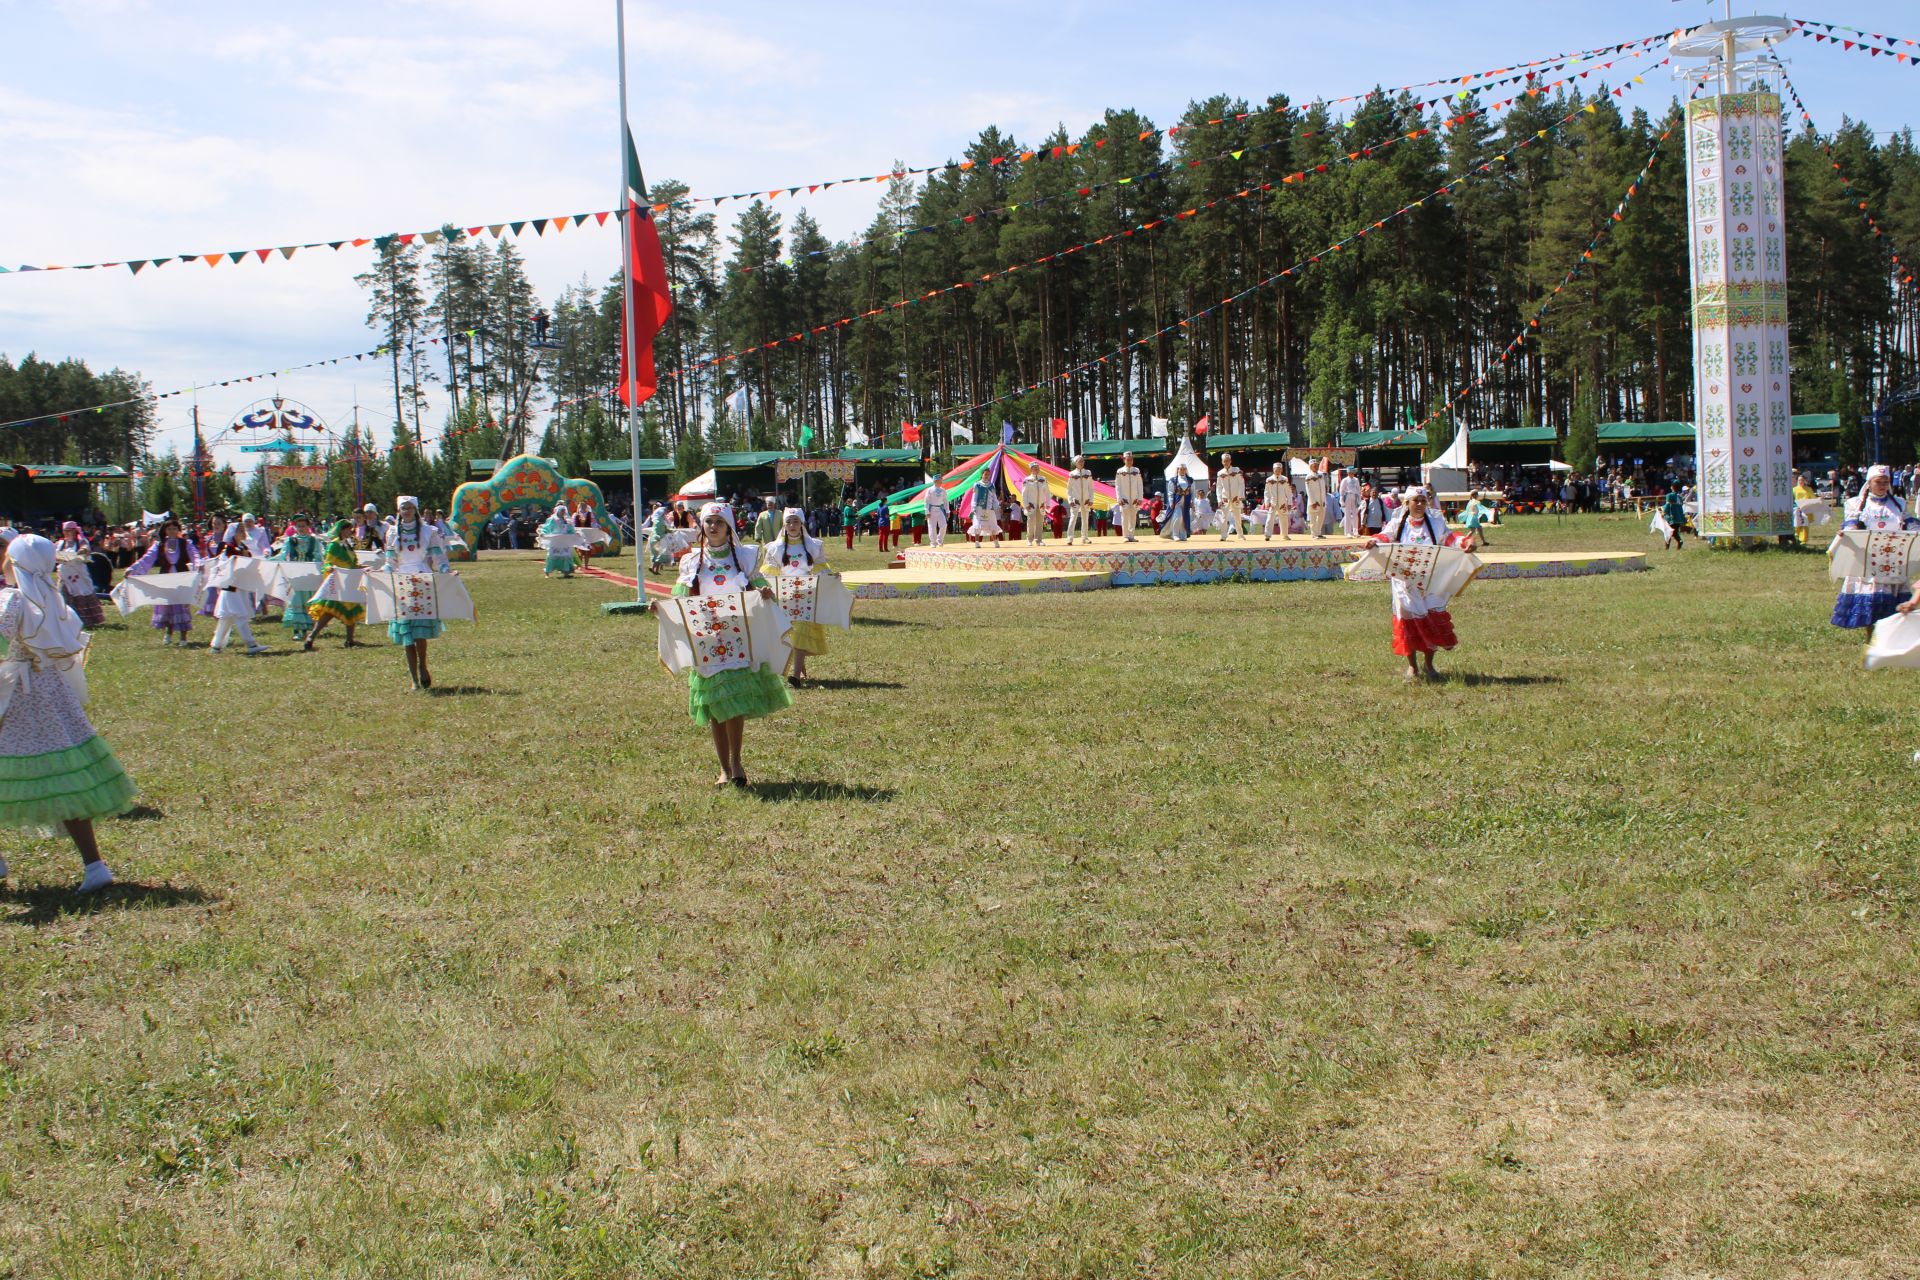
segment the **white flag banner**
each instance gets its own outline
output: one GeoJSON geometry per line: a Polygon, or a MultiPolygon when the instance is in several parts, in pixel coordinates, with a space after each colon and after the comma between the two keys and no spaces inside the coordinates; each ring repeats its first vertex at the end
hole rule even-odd
{"type": "Polygon", "coordinates": [[[1830,576],[1835,579],[1868,579],[1893,586],[1912,582],[1920,573],[1920,532],[1906,532],[1848,529],[1836,535],[1829,547],[1830,576]]]}
{"type": "Polygon", "coordinates": [[[1163,438],[1167,436],[1171,421],[1165,417],[1150,417],[1149,421],[1150,427],[1149,433],[1151,437],[1163,438]]]}
{"type": "Polygon", "coordinates": [[[1664,542],[1673,536],[1673,528],[1661,511],[1655,510],[1650,523],[1650,533],[1660,536],[1664,542]]]}
{"type": "Polygon", "coordinates": [[[141,523],[143,528],[149,528],[163,524],[172,517],[170,511],[158,513],[147,512],[143,508],[141,523]]]}
{"type": "Polygon", "coordinates": [[[658,601],[657,657],[670,674],[681,675],[694,670],[706,678],[727,670],[769,667],[776,672],[783,670],[790,655],[790,622],[786,612],[754,591],[744,593],[672,597],[658,601]]]}
{"type": "Polygon", "coordinates": [[[1255,433],[1265,433],[1267,429],[1263,416],[1256,411],[1252,416],[1252,420],[1255,433]]]}
{"type": "Polygon", "coordinates": [[[869,445],[870,439],[866,432],[860,426],[849,424],[845,438],[847,445],[851,447],[865,447],[869,445]]]}
{"type": "Polygon", "coordinates": [[[1865,655],[1865,669],[1872,670],[1883,668],[1920,668],[1920,612],[1909,614],[1894,614],[1879,621],[1872,629],[1865,655]]]}
{"type": "Polygon", "coordinates": [[[744,385],[730,395],[725,402],[726,407],[732,417],[740,417],[746,414],[748,410],[748,393],[744,385]]]}
{"type": "Polygon", "coordinates": [[[951,438],[956,442],[973,443],[975,439],[973,432],[963,424],[954,420],[950,425],[951,438]]]}
{"type": "Polygon", "coordinates": [[[403,573],[388,571],[371,571],[364,574],[368,622],[475,620],[472,601],[459,575],[450,573],[403,573]]]}
{"type": "Polygon", "coordinates": [[[157,605],[194,604],[202,591],[199,574],[192,571],[128,576],[111,591],[110,596],[123,619],[139,608],[157,605]]]}

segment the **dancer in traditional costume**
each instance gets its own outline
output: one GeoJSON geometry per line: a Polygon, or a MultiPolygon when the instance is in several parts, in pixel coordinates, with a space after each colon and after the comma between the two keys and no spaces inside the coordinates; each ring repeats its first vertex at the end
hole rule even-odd
{"type": "MultiPolygon", "coordinates": [[[[0,634],[8,643],[0,668],[0,827],[33,830],[65,829],[83,861],[80,893],[91,893],[114,883],[114,876],[100,855],[92,822],[129,810],[136,790],[114,754],[86,717],[85,659],[90,637],[54,580],[58,562],[53,543],[35,534],[17,535],[0,553],[8,586],[0,591],[0,634]]],[[[0,856],[0,881],[10,873],[0,856]]]]}
{"type": "MultiPolygon", "coordinates": [[[[721,771],[715,786],[747,786],[741,755],[744,720],[771,714],[793,705],[790,693],[765,651],[746,643],[696,644],[697,658],[687,665],[690,715],[696,723],[710,728],[721,771]]],[[[724,503],[710,502],[702,506],[700,520],[702,539],[698,547],[682,559],[673,603],[656,601],[650,607],[657,616],[672,607],[684,624],[696,603],[685,603],[688,597],[719,605],[722,598],[757,592],[763,601],[771,602],[775,593],[761,573],[759,549],[735,541],[732,512],[724,503]]],[[[747,633],[754,627],[743,608],[715,624],[747,633]]]]}
{"type": "Polygon", "coordinates": [[[1123,453],[1122,465],[1116,473],[1114,483],[1120,527],[1124,542],[1136,542],[1135,527],[1140,516],[1144,500],[1144,484],[1141,471],[1134,463],[1134,455],[1130,451],[1123,453]]]}
{"type": "MultiPolygon", "coordinates": [[[[1849,629],[1870,628],[1874,623],[1898,611],[1898,606],[1907,599],[1912,585],[1903,572],[1898,576],[1883,574],[1844,578],[1831,618],[1832,625],[1849,629]]],[[[1842,531],[1899,532],[1920,529],[1920,520],[1909,514],[1903,501],[1892,493],[1890,468],[1876,464],[1868,469],[1866,487],[1855,497],[1845,503],[1842,531]]]]}
{"type": "Polygon", "coordinates": [[[928,541],[933,548],[943,547],[947,531],[949,508],[949,497],[941,485],[936,482],[927,487],[922,496],[926,519],[928,541]]]}
{"type": "Polygon", "coordinates": [[[1473,549],[1483,545],[1490,545],[1484,535],[1484,528],[1495,516],[1495,509],[1481,501],[1479,491],[1470,491],[1468,504],[1463,508],[1461,517],[1463,526],[1471,540],[1468,548],[1473,549]]]}
{"type": "Polygon", "coordinates": [[[75,521],[63,522],[61,536],[56,548],[60,587],[70,606],[88,629],[101,625],[104,620],[104,610],[97,597],[97,587],[90,570],[92,550],[90,543],[75,521]]]}
{"type": "MultiPolygon", "coordinates": [[[[453,573],[446,539],[420,517],[418,498],[403,494],[396,500],[397,516],[382,557],[382,567],[388,571],[402,574],[453,573]]],[[[444,627],[438,618],[395,619],[388,624],[389,640],[405,649],[413,690],[419,691],[431,690],[432,679],[428,664],[428,642],[442,634],[444,627]]]]}
{"type": "Polygon", "coordinates": [[[791,651],[785,672],[791,684],[807,679],[806,658],[827,653],[828,646],[826,630],[818,611],[822,575],[843,597],[849,594],[827,567],[822,542],[807,533],[804,510],[790,507],[784,511],[779,538],[762,546],[759,560],[764,574],[771,575],[776,601],[789,614],[791,651]]]}
{"type": "Polygon", "coordinates": [[[1045,508],[1051,492],[1046,480],[1036,466],[1027,473],[1020,486],[1020,500],[1025,519],[1026,541],[1029,545],[1043,545],[1045,538],[1045,508]]]}
{"type": "MultiPolygon", "coordinates": [[[[279,548],[271,558],[277,562],[321,566],[325,564],[326,543],[312,532],[312,521],[304,511],[293,516],[293,529],[283,539],[279,548]]],[[[308,607],[315,591],[294,588],[290,590],[280,621],[298,640],[305,642],[316,625],[308,607]]]]}
{"type": "Polygon", "coordinates": [[[998,514],[999,500],[995,487],[989,479],[984,476],[971,488],[969,497],[971,505],[968,532],[969,539],[977,543],[990,537],[996,546],[1000,545],[1003,534],[998,514]]]}
{"type": "Polygon", "coordinates": [[[1808,541],[1810,534],[1810,510],[1823,505],[1805,473],[1799,473],[1792,490],[1795,506],[1793,527],[1796,540],[1804,546],[1808,541]]]}
{"type": "MultiPolygon", "coordinates": [[[[250,626],[257,607],[254,593],[216,578],[215,628],[208,650],[209,654],[221,654],[236,631],[246,643],[248,656],[254,656],[267,651],[256,639],[250,626]]],[[[242,534],[241,526],[231,526],[219,560],[224,563],[215,566],[215,572],[230,571],[239,564],[253,559],[250,546],[242,534]]]]}
{"type": "Polygon", "coordinates": [[[1074,469],[1068,474],[1067,493],[1069,512],[1065,541],[1072,546],[1077,534],[1080,541],[1090,544],[1092,540],[1092,523],[1094,510],[1095,482],[1092,472],[1086,468],[1084,455],[1074,455],[1074,469]]]}
{"type": "Polygon", "coordinates": [[[1343,468],[1338,474],[1337,496],[1340,508],[1343,533],[1349,537],[1358,537],[1361,532],[1361,483],[1355,474],[1343,468]]]}
{"type": "Polygon", "coordinates": [[[1194,530],[1196,485],[1183,464],[1179,464],[1172,479],[1168,483],[1166,516],[1159,531],[1162,536],[1177,541],[1184,541],[1191,537],[1194,530]]]}
{"type": "Polygon", "coordinates": [[[1664,496],[1661,509],[1661,519],[1663,526],[1663,548],[1681,549],[1683,545],[1681,531],[1686,523],[1686,514],[1682,495],[1678,488],[1670,488],[1664,496]]]}
{"type": "Polygon", "coordinates": [[[549,577],[557,571],[564,578],[571,578],[575,569],[574,549],[579,542],[565,502],[556,505],[550,516],[540,527],[538,532],[546,553],[542,577],[549,577]]]}
{"type": "Polygon", "coordinates": [[[1290,540],[1294,498],[1294,489],[1283,462],[1275,462],[1265,480],[1263,492],[1264,515],[1263,532],[1265,540],[1271,540],[1277,526],[1284,541],[1290,540]]]}
{"type": "Polygon", "coordinates": [[[1327,479],[1323,459],[1319,465],[1310,469],[1304,480],[1306,495],[1306,522],[1308,534],[1317,539],[1324,538],[1326,533],[1327,509],[1327,479]]]}
{"type": "Polygon", "coordinates": [[[1215,477],[1215,492],[1219,505],[1223,538],[1244,536],[1243,525],[1247,492],[1245,473],[1233,464],[1230,453],[1222,453],[1221,466],[1215,477]]]}
{"type": "MultiPolygon", "coordinates": [[[[183,536],[180,522],[170,518],[162,523],[160,535],[146,552],[128,571],[129,576],[155,574],[191,572],[202,558],[190,539],[183,536]]],[[[190,603],[153,604],[151,626],[162,632],[162,645],[172,644],[177,633],[179,646],[186,646],[192,623],[193,607],[190,603]]]]}
{"type": "MultiPolygon", "coordinates": [[[[1407,680],[1436,679],[1432,658],[1438,649],[1454,649],[1457,639],[1447,604],[1466,582],[1451,573],[1423,580],[1396,573],[1390,576],[1393,622],[1393,652],[1408,659],[1407,680]],[[1424,656],[1424,674],[1419,664],[1424,656]]],[[[1392,546],[1454,547],[1469,552],[1465,536],[1450,533],[1444,518],[1431,509],[1426,491],[1418,486],[1407,490],[1405,503],[1374,541],[1392,546]]]]}
{"type": "Polygon", "coordinates": [[[303,648],[311,652],[315,641],[331,621],[338,619],[345,625],[346,636],[344,647],[353,647],[355,629],[365,618],[365,596],[358,584],[359,566],[353,539],[354,526],[346,519],[336,521],[329,531],[329,539],[323,551],[321,562],[327,571],[307,605],[308,613],[314,624],[312,631],[306,636],[303,648]]]}

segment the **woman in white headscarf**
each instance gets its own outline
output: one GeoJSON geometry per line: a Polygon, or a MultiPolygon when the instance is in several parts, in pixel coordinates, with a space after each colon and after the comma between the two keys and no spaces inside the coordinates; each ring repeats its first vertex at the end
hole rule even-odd
{"type": "MultiPolygon", "coordinates": [[[[452,572],[448,545],[444,536],[421,516],[417,497],[402,495],[396,501],[397,515],[383,551],[382,567],[393,572],[407,574],[452,572]]],[[[388,623],[389,637],[393,643],[405,648],[414,691],[430,690],[433,683],[427,660],[427,642],[442,635],[443,623],[436,619],[396,619],[388,623]]]]}
{"type": "MultiPolygon", "coordinates": [[[[695,723],[709,727],[723,770],[715,786],[747,786],[741,755],[745,719],[770,715],[793,705],[787,687],[770,662],[752,665],[737,656],[734,662],[708,676],[689,669],[689,712],[695,723]]],[[[756,591],[769,601],[774,594],[762,571],[760,548],[737,542],[732,509],[722,502],[708,502],[700,508],[700,543],[680,560],[674,596],[718,596],[756,591]]]]}
{"type": "MultiPolygon", "coordinates": [[[[826,569],[823,543],[806,532],[804,511],[799,508],[785,508],[779,536],[763,546],[761,553],[762,570],[786,579],[804,580],[826,569]]],[[[794,618],[789,639],[791,651],[786,674],[792,683],[807,679],[806,660],[809,655],[824,655],[828,647],[825,628],[815,620],[794,618]]]]}
{"type": "MultiPolygon", "coordinates": [[[[9,586],[0,590],[0,634],[9,646],[0,666],[0,827],[50,830],[61,826],[74,842],[85,866],[80,891],[88,894],[113,883],[113,875],[99,854],[92,821],[130,809],[135,789],[117,759],[86,718],[84,661],[89,637],[53,580],[57,565],[54,544],[36,535],[20,535],[0,552],[9,586]]],[[[0,879],[8,873],[0,858],[0,879]]]]}
{"type": "MultiPolygon", "coordinates": [[[[1849,629],[1866,629],[1895,612],[1907,598],[1911,585],[1901,576],[1848,577],[1843,580],[1830,620],[1833,626],[1849,629]]],[[[1892,492],[1890,468],[1876,464],[1868,469],[1866,485],[1860,494],[1845,503],[1842,530],[1865,530],[1871,532],[1900,532],[1920,529],[1920,522],[1911,515],[1900,498],[1892,492]]]]}
{"type": "Polygon", "coordinates": [[[575,569],[574,550],[582,540],[575,534],[573,521],[566,503],[562,501],[556,505],[549,517],[540,527],[538,532],[546,554],[542,577],[549,577],[557,571],[565,578],[572,578],[575,569]]]}

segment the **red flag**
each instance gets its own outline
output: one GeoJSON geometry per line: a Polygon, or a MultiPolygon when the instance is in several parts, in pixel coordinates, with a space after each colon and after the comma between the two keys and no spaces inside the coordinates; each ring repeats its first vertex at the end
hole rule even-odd
{"type": "Polygon", "coordinates": [[[1067,438],[1068,432],[1068,425],[1067,420],[1060,418],[1051,419],[1052,438],[1056,440],[1063,440],[1067,438]]]}
{"type": "Polygon", "coordinates": [[[1195,424],[1194,428],[1195,434],[1205,436],[1210,430],[1210,415],[1203,415],[1195,424]]]}
{"type": "Polygon", "coordinates": [[[921,439],[921,427],[917,424],[911,422],[903,421],[901,425],[901,437],[903,445],[919,443],[921,439]]]}
{"type": "Polygon", "coordinates": [[[653,357],[653,339],[672,313],[672,302],[663,255],[644,180],[629,127],[627,134],[626,264],[631,281],[631,296],[623,300],[622,321],[620,400],[630,405],[646,402],[658,389],[653,357]],[[631,368],[628,362],[629,349],[632,353],[631,368]]]}

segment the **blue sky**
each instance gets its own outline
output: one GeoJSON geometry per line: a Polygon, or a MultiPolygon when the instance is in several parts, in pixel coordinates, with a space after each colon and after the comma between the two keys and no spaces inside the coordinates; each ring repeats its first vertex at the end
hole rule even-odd
{"type": "MultiPolygon", "coordinates": [[[[397,0],[267,4],[132,0],[0,0],[9,71],[0,82],[0,265],[110,261],[486,223],[611,207],[619,184],[611,0],[397,0]]],[[[1077,133],[1109,106],[1136,107],[1164,126],[1192,99],[1221,91],[1256,99],[1280,91],[1302,100],[1436,78],[1629,39],[1720,16],[1720,2],[1483,0],[1472,3],[1028,3],[710,3],[675,6],[628,0],[631,114],[649,178],[680,177],[702,195],[781,187],[951,158],[990,123],[1030,142],[1060,123],[1077,133]]],[[[372,347],[362,292],[352,282],[371,250],[305,251],[289,262],[0,276],[0,351],[137,369],[163,391],[372,347]]],[[[1822,129],[1853,115],[1889,131],[1912,123],[1920,70],[1795,39],[1785,47],[1793,76],[1822,129]]],[[[612,225],[518,240],[542,295],[618,269],[612,225]]],[[[375,368],[288,374],[279,388],[341,422],[355,400],[378,409],[384,387],[375,368]]],[[[1890,0],[1822,0],[1835,6],[1793,14],[1920,40],[1920,9],[1890,0]]],[[[880,188],[864,184],[805,198],[830,235],[852,236],[870,220],[880,188]]],[[[222,425],[270,385],[202,391],[202,420],[222,425]]],[[[163,445],[187,440],[188,400],[162,401],[163,445]]],[[[1662,70],[1629,100],[1656,109],[1676,91],[1662,70]]]]}

